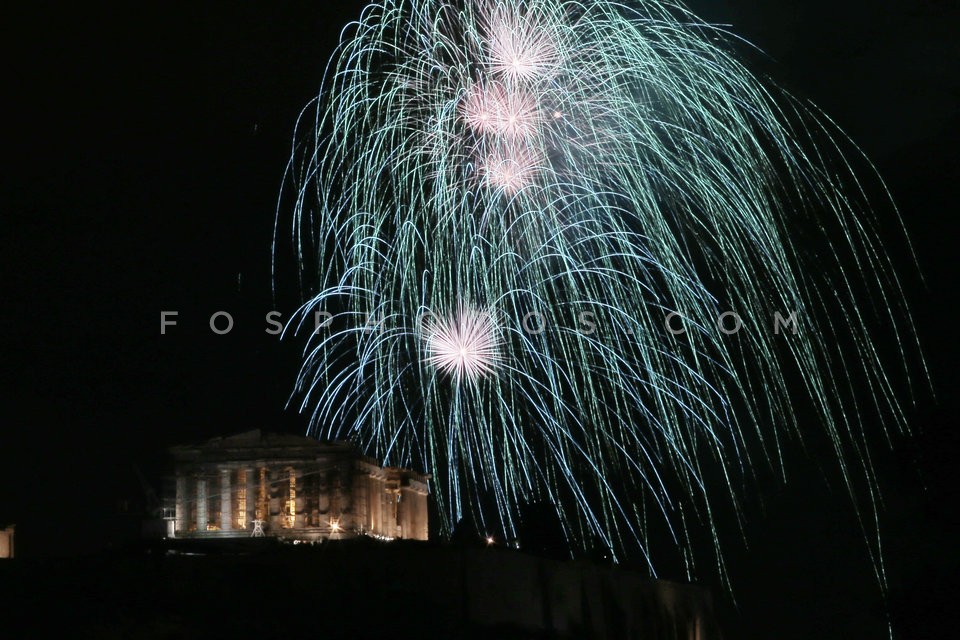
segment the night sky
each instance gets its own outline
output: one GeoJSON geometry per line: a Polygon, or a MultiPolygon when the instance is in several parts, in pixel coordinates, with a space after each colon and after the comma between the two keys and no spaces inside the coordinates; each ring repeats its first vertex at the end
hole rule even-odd
{"type": "MultiPolygon", "coordinates": [[[[0,314],[2,437],[0,441],[0,525],[16,521],[22,555],[72,553],[95,546],[119,499],[143,496],[136,469],[155,484],[167,446],[254,428],[303,433],[306,421],[284,407],[296,374],[299,346],[265,334],[265,313],[294,309],[294,291],[286,286],[274,300],[270,270],[275,209],[297,115],[318,90],[323,70],[343,24],[359,15],[361,2],[314,2],[295,7],[272,3],[237,2],[228,7],[127,4],[120,8],[33,5],[4,11],[4,170],[0,176],[0,240],[4,309],[0,314]],[[207,326],[210,315],[223,309],[234,315],[235,329],[227,336],[215,336],[207,326]],[[179,311],[179,326],[160,336],[160,311],[179,311]]],[[[700,0],[691,7],[710,21],[725,23],[766,53],[742,51],[750,67],[822,107],[874,161],[893,194],[918,257],[919,270],[897,238],[897,220],[887,212],[880,221],[902,275],[934,382],[930,391],[913,362],[917,403],[908,412],[915,435],[874,448],[886,504],[882,525],[892,588],[884,605],[847,494],[818,464],[816,449],[789,453],[789,483],[768,482],[745,502],[747,549],[731,528],[728,551],[736,603],[708,578],[724,628],[730,638],[884,638],[888,611],[901,638],[937,637],[960,624],[956,603],[957,549],[958,357],[956,278],[960,168],[957,154],[960,89],[960,6],[954,1],[700,0]]]]}

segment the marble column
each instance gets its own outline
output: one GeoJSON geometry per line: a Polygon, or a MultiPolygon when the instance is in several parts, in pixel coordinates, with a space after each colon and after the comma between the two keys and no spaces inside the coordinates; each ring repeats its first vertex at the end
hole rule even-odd
{"type": "Polygon", "coordinates": [[[259,480],[257,467],[251,467],[246,469],[247,487],[247,528],[251,528],[251,523],[256,519],[256,515],[258,495],[259,480]]]}
{"type": "Polygon", "coordinates": [[[308,504],[306,470],[302,468],[297,472],[295,510],[296,514],[295,527],[305,527],[309,518],[309,514],[306,508],[308,504]]]}
{"type": "Polygon", "coordinates": [[[175,514],[175,533],[185,532],[189,530],[187,502],[188,483],[186,477],[179,473],[176,475],[175,514]]]}
{"type": "Polygon", "coordinates": [[[202,532],[207,531],[208,519],[207,482],[205,477],[198,475],[196,489],[197,511],[197,531],[202,532]]]}
{"type": "Polygon", "coordinates": [[[231,531],[233,528],[232,488],[232,480],[231,476],[232,472],[230,469],[221,469],[220,474],[221,509],[220,528],[225,531],[231,531]]]}

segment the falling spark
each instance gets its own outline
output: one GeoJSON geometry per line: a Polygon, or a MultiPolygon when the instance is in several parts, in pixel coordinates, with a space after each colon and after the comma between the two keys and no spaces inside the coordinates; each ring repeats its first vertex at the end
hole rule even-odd
{"type": "MultiPolygon", "coordinates": [[[[346,31],[313,112],[303,115],[289,172],[294,250],[309,297],[299,317],[310,328],[316,311],[334,309],[329,329],[312,334],[295,392],[318,438],[350,438],[387,463],[421,466],[433,474],[442,531],[469,514],[500,539],[516,539],[520,507],[529,502],[554,502],[571,546],[585,548],[596,538],[616,551],[639,546],[654,570],[651,529],[658,521],[685,562],[691,562],[691,530],[698,521],[715,540],[715,563],[723,569],[721,535],[715,515],[723,502],[739,514],[739,496],[759,465],[783,471],[782,451],[788,441],[825,433],[867,532],[877,517],[879,502],[869,449],[876,427],[861,409],[868,404],[891,417],[878,431],[908,431],[892,370],[919,352],[899,280],[879,242],[867,192],[885,195],[883,184],[853,144],[819,111],[754,76],[731,53],[724,33],[669,2],[614,2],[382,0],[346,31]],[[733,337],[716,328],[713,319],[732,308],[749,326],[733,337]],[[879,334],[869,320],[880,316],[890,328],[896,353],[881,355],[879,334]],[[426,310],[450,310],[457,309],[422,329],[415,320],[426,310]],[[797,331],[775,331],[774,312],[792,318],[797,331]],[[663,323],[675,311],[685,331],[676,334],[663,323]]],[[[878,538],[869,546],[880,568],[878,538]]],[[[287,222],[283,201],[277,224],[287,222]]]]}

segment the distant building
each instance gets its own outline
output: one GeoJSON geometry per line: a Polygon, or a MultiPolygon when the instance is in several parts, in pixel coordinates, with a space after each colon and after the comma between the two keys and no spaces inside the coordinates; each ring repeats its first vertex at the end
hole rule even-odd
{"type": "Polygon", "coordinates": [[[14,531],[15,527],[11,525],[0,531],[0,559],[10,559],[14,558],[14,531]]]}
{"type": "Polygon", "coordinates": [[[427,498],[429,477],[407,469],[381,467],[375,460],[361,456],[350,443],[327,443],[305,437],[265,433],[255,430],[232,436],[212,439],[204,443],[171,448],[174,470],[164,495],[164,514],[167,520],[167,536],[178,538],[214,538],[264,535],[292,540],[309,541],[365,535],[389,539],[398,538],[426,540],[428,536],[427,498]]]}

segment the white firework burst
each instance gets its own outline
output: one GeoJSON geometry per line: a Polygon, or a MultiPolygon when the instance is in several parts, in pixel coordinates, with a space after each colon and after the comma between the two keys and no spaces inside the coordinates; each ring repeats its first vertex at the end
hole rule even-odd
{"type": "Polygon", "coordinates": [[[560,47],[556,39],[557,29],[545,23],[546,16],[539,12],[522,13],[515,8],[499,4],[496,8],[490,11],[485,20],[490,72],[506,79],[530,82],[550,78],[560,66],[560,47]]]}
{"type": "Polygon", "coordinates": [[[494,372],[500,360],[499,349],[499,336],[496,324],[490,314],[461,303],[453,316],[442,319],[435,319],[426,326],[424,340],[427,353],[426,362],[452,377],[457,384],[464,381],[476,382],[481,378],[494,372]]]}

